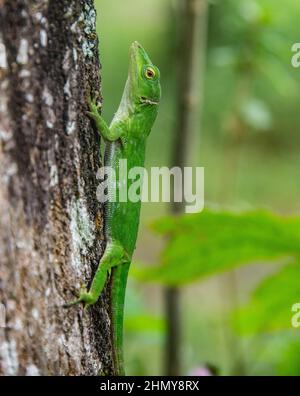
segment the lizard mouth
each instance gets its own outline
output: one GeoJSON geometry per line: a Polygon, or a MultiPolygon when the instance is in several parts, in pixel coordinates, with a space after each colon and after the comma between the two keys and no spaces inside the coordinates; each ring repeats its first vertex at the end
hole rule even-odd
{"type": "Polygon", "coordinates": [[[155,105],[159,105],[159,102],[157,101],[152,100],[147,98],[143,96],[140,98],[140,102],[143,104],[155,105]]]}

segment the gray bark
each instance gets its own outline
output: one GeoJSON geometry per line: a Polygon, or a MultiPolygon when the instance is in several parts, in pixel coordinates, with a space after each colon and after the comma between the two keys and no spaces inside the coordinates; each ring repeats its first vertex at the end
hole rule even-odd
{"type": "Polygon", "coordinates": [[[0,329],[0,375],[93,375],[110,374],[112,370],[108,292],[104,293],[96,306],[84,312],[80,305],[65,311],[61,306],[76,297],[81,285],[89,282],[102,254],[104,245],[102,208],[96,198],[97,181],[96,174],[100,165],[99,138],[85,112],[88,108],[86,99],[91,87],[99,87],[98,41],[95,32],[96,19],[93,1],[65,0],[0,0],[0,258],[0,302],[6,309],[5,327],[0,329]]]}

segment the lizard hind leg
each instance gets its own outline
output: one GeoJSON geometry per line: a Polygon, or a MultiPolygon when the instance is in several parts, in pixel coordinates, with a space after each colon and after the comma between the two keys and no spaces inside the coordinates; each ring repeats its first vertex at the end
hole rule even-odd
{"type": "Polygon", "coordinates": [[[80,293],[78,299],[70,303],[65,305],[65,307],[69,307],[80,303],[84,303],[86,308],[87,307],[96,303],[101,293],[104,288],[107,278],[108,271],[112,268],[122,264],[128,261],[127,254],[122,246],[119,242],[115,241],[108,241],[105,251],[99,263],[97,270],[95,274],[89,291],[84,288],[80,293]]]}

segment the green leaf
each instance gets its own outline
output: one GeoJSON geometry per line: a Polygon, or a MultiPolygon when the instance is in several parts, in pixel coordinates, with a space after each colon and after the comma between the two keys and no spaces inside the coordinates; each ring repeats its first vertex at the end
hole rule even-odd
{"type": "Polygon", "coordinates": [[[126,331],[137,332],[160,332],[158,333],[164,332],[165,328],[165,323],[163,319],[161,318],[150,315],[144,315],[138,315],[127,317],[125,317],[125,329],[126,331]]]}
{"type": "Polygon", "coordinates": [[[292,329],[291,320],[293,313],[291,309],[295,303],[300,303],[300,263],[293,263],[283,268],[276,274],[264,280],[258,287],[253,294],[251,300],[243,307],[235,312],[233,318],[233,324],[241,333],[246,334],[256,333],[264,331],[270,331],[288,329],[292,329]]]}
{"type": "Polygon", "coordinates": [[[207,209],[200,213],[175,217],[167,217],[158,221],[154,226],[155,231],[167,237],[167,243],[161,259],[161,265],[150,267],[135,266],[132,274],[141,281],[156,281],[169,285],[181,285],[196,281],[202,278],[246,264],[289,256],[299,256],[300,250],[300,218],[278,216],[264,211],[255,211],[243,213],[218,212],[207,209]]]}

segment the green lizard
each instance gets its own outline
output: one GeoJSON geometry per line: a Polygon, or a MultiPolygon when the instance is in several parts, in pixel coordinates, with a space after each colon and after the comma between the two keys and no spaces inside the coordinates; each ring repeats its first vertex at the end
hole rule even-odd
{"type": "MultiPolygon", "coordinates": [[[[128,170],[134,167],[144,167],[146,141],[157,115],[161,93],[159,69],[153,65],[148,55],[139,43],[135,42],[130,47],[130,61],[128,77],[118,110],[109,127],[99,113],[95,101],[89,101],[90,111],[89,116],[93,119],[98,130],[106,143],[104,162],[105,167],[112,167],[118,176],[119,160],[126,159],[128,170]]],[[[136,243],[139,224],[141,201],[135,202],[108,202],[105,205],[104,231],[106,239],[106,247],[93,280],[89,291],[83,290],[76,301],[73,302],[68,306],[83,302],[86,307],[96,303],[105,285],[108,273],[111,269],[111,309],[112,335],[114,359],[114,370],[116,375],[124,375],[123,360],[123,312],[127,275],[136,243]]],[[[115,188],[118,195],[121,180],[117,180],[115,187],[108,183],[108,196],[115,188]]],[[[127,192],[133,181],[127,180],[127,192]]]]}

